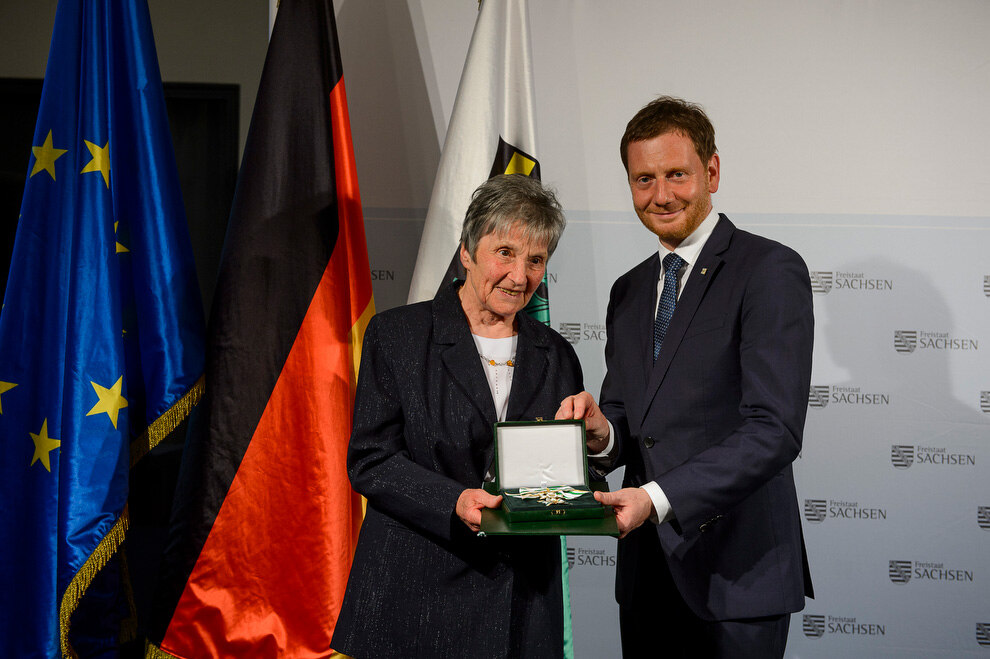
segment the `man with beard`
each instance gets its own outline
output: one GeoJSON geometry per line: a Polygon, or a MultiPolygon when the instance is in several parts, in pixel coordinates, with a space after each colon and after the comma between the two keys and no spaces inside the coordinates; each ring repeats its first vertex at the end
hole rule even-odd
{"type": "Polygon", "coordinates": [[[564,400],[556,417],[586,419],[589,452],[603,472],[625,465],[623,489],[595,496],[615,509],[621,535],[618,546],[616,591],[624,656],[743,657],[783,657],[790,613],[801,610],[812,592],[791,465],[800,452],[810,384],[814,310],[808,270],[798,253],[780,244],[736,228],[727,217],[714,211],[711,194],[718,190],[720,167],[712,125],[699,105],[661,96],[639,111],[628,124],[619,146],[636,212],[645,227],[659,238],[658,251],[617,280],[611,291],[607,314],[606,374],[598,406],[587,391],[564,400]]]}

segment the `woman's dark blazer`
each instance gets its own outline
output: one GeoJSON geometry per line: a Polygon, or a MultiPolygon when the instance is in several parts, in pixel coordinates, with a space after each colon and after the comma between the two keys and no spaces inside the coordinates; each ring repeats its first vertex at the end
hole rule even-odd
{"type": "MultiPolygon", "coordinates": [[[[348,452],[348,469],[353,488],[369,501],[332,644],[333,649],[354,657],[553,657],[562,656],[562,611],[558,537],[476,537],[455,515],[455,504],[464,488],[480,488],[493,456],[493,425],[497,420],[491,392],[454,285],[442,289],[434,300],[386,311],[372,318],[365,335],[355,404],[354,425],[348,452]]],[[[583,389],[581,368],[574,350],[558,333],[519,312],[517,353],[506,420],[552,419],[562,399],[583,389]]]]}

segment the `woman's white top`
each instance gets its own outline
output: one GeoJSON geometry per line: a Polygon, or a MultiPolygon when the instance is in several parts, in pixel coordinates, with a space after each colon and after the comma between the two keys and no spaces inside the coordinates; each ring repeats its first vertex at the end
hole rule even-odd
{"type": "Polygon", "coordinates": [[[514,336],[503,338],[488,338],[472,334],[482,362],[492,395],[498,420],[505,421],[507,405],[514,370],[514,366],[509,366],[508,361],[514,363],[518,337],[514,336]]]}

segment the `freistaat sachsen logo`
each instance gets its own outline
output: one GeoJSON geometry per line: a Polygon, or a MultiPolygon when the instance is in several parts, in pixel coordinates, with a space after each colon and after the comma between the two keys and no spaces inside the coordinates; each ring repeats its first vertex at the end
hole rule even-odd
{"type": "Polygon", "coordinates": [[[856,500],[836,499],[805,499],[803,508],[806,521],[810,523],[820,523],[828,520],[884,522],[889,514],[885,508],[861,504],[856,500]]]}
{"type": "Polygon", "coordinates": [[[904,445],[892,445],[891,450],[891,461],[894,467],[900,469],[908,469],[914,462],[914,446],[904,445]]]}
{"type": "Polygon", "coordinates": [[[889,564],[888,574],[892,583],[903,584],[913,581],[928,583],[949,584],[972,584],[977,582],[977,574],[974,570],[954,565],[947,565],[940,561],[907,561],[891,560],[889,564]]]}
{"type": "Polygon", "coordinates": [[[811,638],[821,638],[825,632],[825,615],[803,614],[803,631],[806,637],[811,638]]]}
{"type": "Polygon", "coordinates": [[[577,344],[580,340],[581,336],[581,323],[565,323],[561,322],[559,326],[559,332],[563,338],[573,345],[577,344]]]}
{"type": "Polygon", "coordinates": [[[881,622],[860,620],[856,617],[846,616],[811,614],[804,614],[802,620],[802,628],[806,638],[817,639],[826,636],[832,637],[833,635],[839,637],[847,636],[870,637],[880,638],[886,636],[886,625],[881,622]]]}
{"type": "Polygon", "coordinates": [[[828,406],[830,389],[829,386],[811,386],[809,393],[809,406],[818,409],[823,409],[828,406]]]}
{"type": "Polygon", "coordinates": [[[833,272],[829,271],[810,271],[811,286],[814,293],[824,294],[828,294],[832,288],[833,280],[833,272]]]}
{"type": "Polygon", "coordinates": [[[897,353],[913,353],[917,347],[918,341],[918,332],[915,330],[895,330],[894,335],[894,346],[897,353]]]}
{"type": "Polygon", "coordinates": [[[983,647],[990,647],[990,623],[976,623],[976,639],[978,644],[983,647]]]}
{"type": "Polygon", "coordinates": [[[973,453],[958,453],[952,452],[946,447],[919,445],[914,446],[906,445],[891,445],[891,461],[894,467],[900,469],[907,469],[913,465],[929,467],[962,467],[967,468],[976,466],[977,454],[973,453]]]}
{"type": "Polygon", "coordinates": [[[826,295],[832,291],[869,294],[883,293],[894,290],[894,280],[875,276],[871,273],[860,271],[836,270],[834,271],[809,271],[809,275],[812,291],[817,294],[826,295]]]}
{"type": "Polygon", "coordinates": [[[614,568],[616,563],[616,553],[614,549],[600,549],[581,547],[574,548],[573,553],[570,547],[568,549],[568,557],[569,565],[575,569],[583,569],[614,568]]]}
{"type": "Polygon", "coordinates": [[[979,350],[979,339],[971,337],[956,335],[951,332],[937,329],[933,330],[925,329],[921,330],[894,330],[894,347],[896,352],[904,354],[925,351],[957,351],[974,352],[979,350]]]}
{"type": "Polygon", "coordinates": [[[980,391],[980,407],[982,412],[990,414],[990,391],[980,391]]]}
{"type": "Polygon", "coordinates": [[[897,584],[907,584],[911,579],[912,561],[891,560],[889,563],[889,577],[891,582],[897,584]]]}
{"type": "Polygon", "coordinates": [[[837,385],[814,385],[809,388],[808,402],[809,408],[824,409],[830,405],[847,406],[886,406],[890,404],[891,395],[885,392],[871,391],[864,391],[862,387],[851,383],[837,385]]]}
{"type": "Polygon", "coordinates": [[[987,531],[990,531],[990,506],[978,506],[977,513],[977,521],[980,528],[987,531]]]}
{"type": "Polygon", "coordinates": [[[820,523],[824,521],[826,517],[827,507],[827,501],[820,499],[805,499],[804,504],[804,512],[806,520],[811,523],[820,523]]]}

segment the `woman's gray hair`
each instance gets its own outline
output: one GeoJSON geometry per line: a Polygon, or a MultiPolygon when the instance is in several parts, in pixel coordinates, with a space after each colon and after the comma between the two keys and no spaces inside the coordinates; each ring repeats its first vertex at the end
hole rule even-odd
{"type": "Polygon", "coordinates": [[[520,174],[493,176],[476,189],[466,213],[462,229],[461,243],[474,261],[479,241],[486,235],[507,233],[515,224],[521,228],[525,237],[535,243],[547,245],[548,257],[553,254],[565,226],[565,219],[560,205],[553,190],[542,185],[539,180],[520,174]]]}

